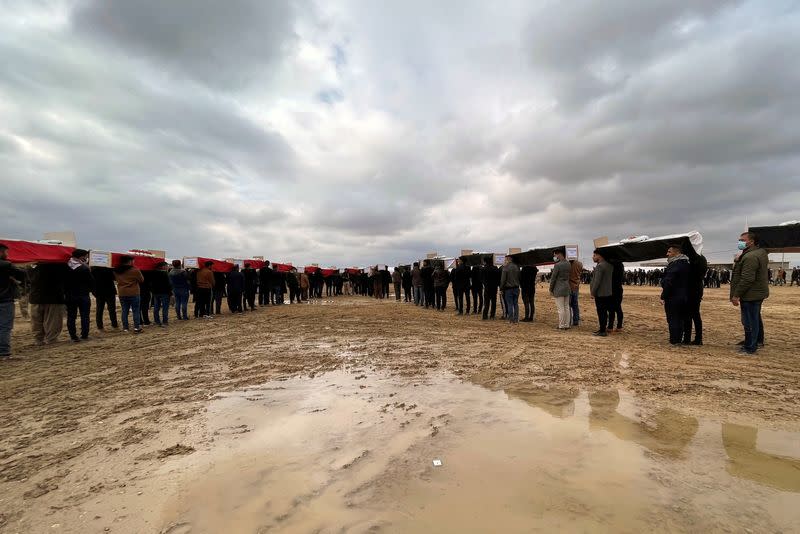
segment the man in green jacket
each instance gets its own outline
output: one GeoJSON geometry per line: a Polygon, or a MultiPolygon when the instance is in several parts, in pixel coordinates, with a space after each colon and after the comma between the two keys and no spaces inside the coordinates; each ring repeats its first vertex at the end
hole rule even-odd
{"type": "Polygon", "coordinates": [[[745,336],[745,341],[740,349],[740,353],[752,355],[756,353],[760,329],[760,314],[763,301],[769,296],[768,269],[768,253],[758,246],[758,236],[752,232],[746,232],[740,235],[738,248],[743,251],[734,265],[730,288],[730,299],[733,305],[740,307],[745,336]]]}

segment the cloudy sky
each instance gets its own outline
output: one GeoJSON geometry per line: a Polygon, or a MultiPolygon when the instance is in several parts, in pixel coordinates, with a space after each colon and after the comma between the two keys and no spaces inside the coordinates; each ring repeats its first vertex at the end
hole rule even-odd
{"type": "Polygon", "coordinates": [[[800,7],[796,1],[647,0],[561,1],[406,0],[396,1],[170,0],[0,0],[0,174],[2,186],[2,235],[38,239],[44,231],[73,229],[81,246],[99,249],[166,248],[170,257],[264,255],[273,260],[336,265],[406,261],[430,251],[451,255],[463,248],[490,250],[578,242],[587,256],[594,236],[624,237],[701,230],[712,259],[729,259],[746,218],[754,226],[800,218],[800,7]]]}

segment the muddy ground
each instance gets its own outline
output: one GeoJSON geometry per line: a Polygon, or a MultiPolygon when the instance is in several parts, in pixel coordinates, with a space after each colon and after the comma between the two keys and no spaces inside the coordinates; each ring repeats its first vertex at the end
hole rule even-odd
{"type": "Polygon", "coordinates": [[[0,532],[159,532],[163,492],[169,493],[173,479],[158,477],[168,465],[191,457],[195,451],[223,441],[205,422],[209,401],[222,394],[279,379],[317,375],[334,370],[422,379],[428,375],[445,373],[495,391],[545,386],[578,391],[628,390],[653,408],[666,407],[706,420],[793,432],[800,430],[800,288],[774,288],[763,312],[768,344],[755,358],[737,355],[734,345],[742,336],[738,313],[727,301],[727,288],[707,291],[703,307],[705,347],[672,347],[667,344],[666,325],[655,288],[625,288],[625,330],[608,338],[591,337],[597,319],[587,294],[582,294],[583,325],[568,332],[556,330],[556,310],[543,287],[538,291],[536,323],[516,325],[453,315],[452,300],[446,313],[420,309],[408,304],[357,297],[340,297],[309,304],[262,308],[242,316],[223,315],[209,321],[173,322],[167,329],[147,328],[142,335],[92,331],[89,343],[63,343],[43,348],[35,347],[26,321],[18,317],[13,337],[16,359],[0,364],[0,532]]]}

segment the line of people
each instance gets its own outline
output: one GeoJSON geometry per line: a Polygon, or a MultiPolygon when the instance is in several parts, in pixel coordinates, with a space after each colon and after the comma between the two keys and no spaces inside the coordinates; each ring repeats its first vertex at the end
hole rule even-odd
{"type": "Polygon", "coordinates": [[[143,332],[143,326],[154,324],[161,328],[169,326],[169,310],[173,305],[178,320],[189,320],[189,300],[194,298],[194,318],[210,318],[222,312],[222,303],[225,299],[231,313],[241,313],[262,306],[284,304],[284,295],[289,294],[289,303],[300,303],[323,295],[336,296],[350,289],[341,275],[323,276],[319,270],[309,274],[292,269],[288,273],[272,269],[269,262],[257,271],[247,262],[241,270],[236,265],[230,273],[212,271],[213,262],[207,262],[199,269],[184,269],[180,260],[173,261],[171,265],[164,261],[156,265],[156,269],[142,272],[134,266],[134,256],[121,256],[116,268],[88,267],[89,251],[75,248],[67,263],[39,263],[21,270],[7,260],[8,248],[0,243],[0,359],[11,356],[10,337],[14,321],[14,301],[19,300],[23,317],[29,316],[36,346],[56,343],[63,329],[65,310],[67,329],[72,342],[89,340],[92,295],[95,302],[95,319],[97,330],[104,331],[106,313],[112,329],[119,328],[117,301],[121,309],[122,331],[143,332]],[[23,307],[22,294],[27,296],[23,307]]]}

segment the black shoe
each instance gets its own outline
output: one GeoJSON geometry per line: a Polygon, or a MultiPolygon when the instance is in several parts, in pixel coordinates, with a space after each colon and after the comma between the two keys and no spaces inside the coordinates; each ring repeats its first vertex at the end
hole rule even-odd
{"type": "Polygon", "coordinates": [[[737,352],[741,354],[751,355],[755,355],[757,351],[756,350],[752,350],[746,349],[743,345],[737,352]]]}
{"type": "Polygon", "coordinates": [[[71,341],[75,343],[81,342],[80,341],[80,339],[76,337],[72,338],[71,337],[71,341]]]}
{"type": "Polygon", "coordinates": [[[531,318],[525,318],[520,321],[522,322],[533,322],[533,319],[531,318]]]}
{"type": "Polygon", "coordinates": [[[488,319],[488,317],[484,316],[483,315],[482,320],[487,321],[488,319]]]}
{"type": "Polygon", "coordinates": [[[603,331],[596,331],[592,333],[593,336],[602,337],[606,337],[608,336],[607,332],[603,331]]]}
{"type": "Polygon", "coordinates": [[[701,346],[703,345],[703,341],[699,339],[696,339],[689,344],[696,346],[701,346]]]}

